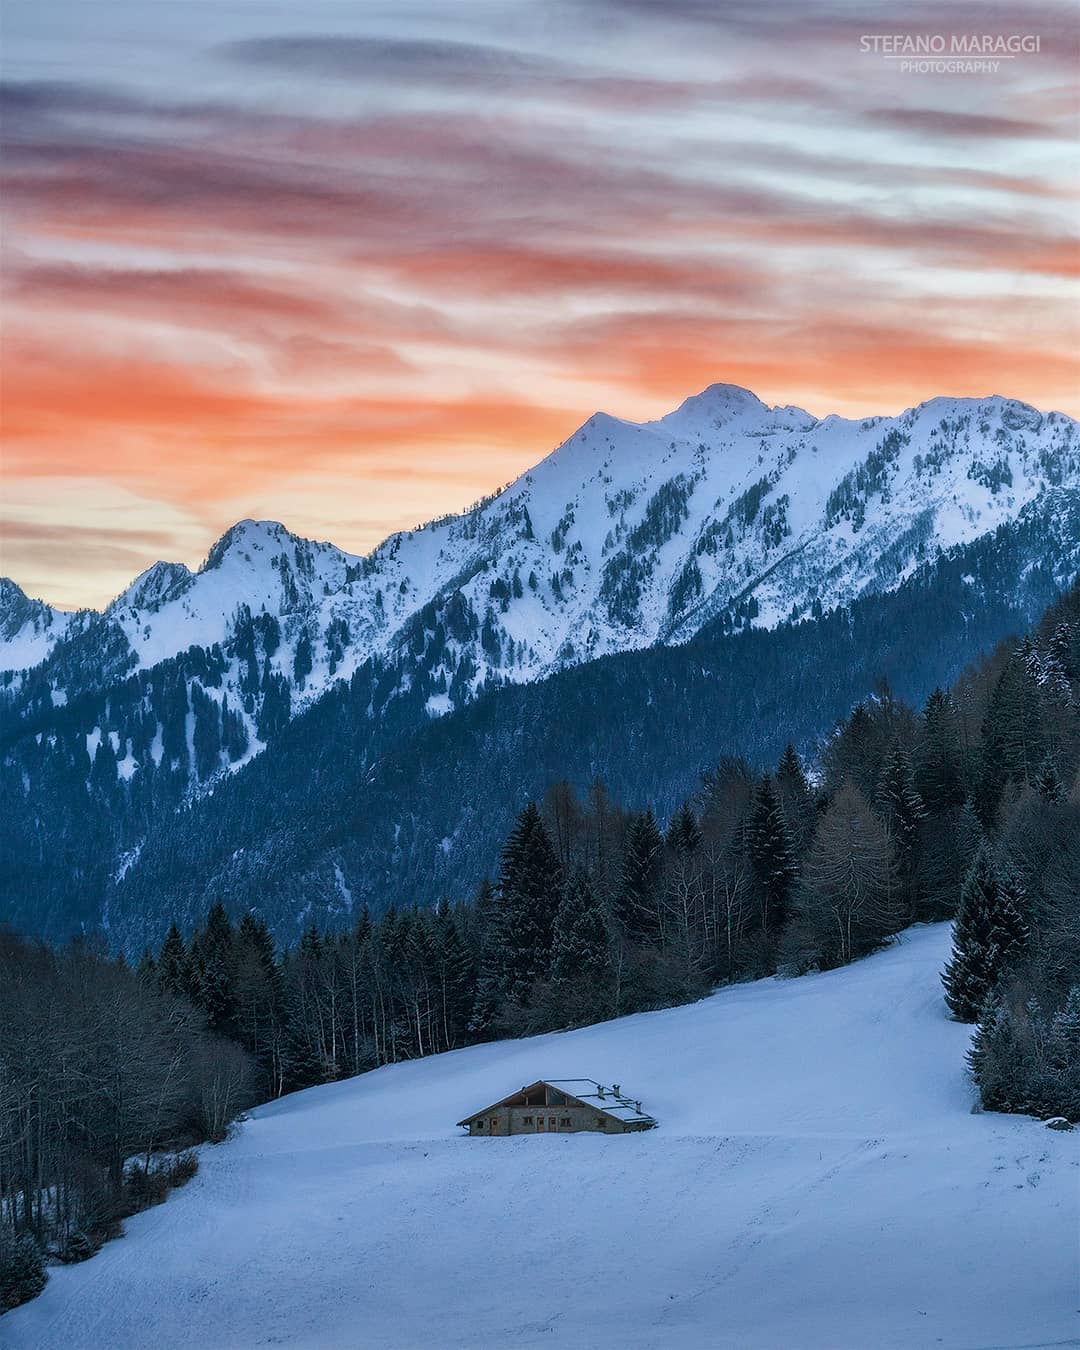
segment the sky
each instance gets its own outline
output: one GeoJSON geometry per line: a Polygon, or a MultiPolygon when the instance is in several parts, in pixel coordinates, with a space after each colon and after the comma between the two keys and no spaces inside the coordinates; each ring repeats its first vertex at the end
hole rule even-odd
{"type": "Polygon", "coordinates": [[[1077,208],[1079,24],[1071,2],[765,0],[191,0],[5,0],[0,85],[0,432],[3,437],[0,570],[51,604],[101,607],[158,558],[197,564],[222,530],[241,517],[279,519],[296,532],[363,553],[393,531],[465,506],[529,468],[597,409],[638,420],[660,416],[713,381],[745,384],[768,403],[797,404],[818,415],[892,413],[936,395],[1005,395],[1080,416],[1077,208]],[[1037,35],[1040,47],[981,71],[910,71],[864,37],[1037,35]]]}

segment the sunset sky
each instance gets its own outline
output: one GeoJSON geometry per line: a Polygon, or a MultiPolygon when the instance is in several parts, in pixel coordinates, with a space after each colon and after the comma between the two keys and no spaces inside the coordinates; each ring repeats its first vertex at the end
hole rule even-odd
{"type": "Polygon", "coordinates": [[[392,531],[466,504],[527,468],[598,408],[636,419],[659,416],[713,380],[747,385],[768,402],[797,403],[816,413],[892,413],[935,394],[1005,394],[1079,416],[1077,21],[1073,3],[833,3],[755,0],[347,0],[5,0],[2,98],[2,572],[51,603],[101,606],[158,557],[196,563],[223,529],[242,516],[279,518],[294,531],[364,552],[392,531]],[[1042,51],[1003,62],[996,74],[917,74],[859,48],[862,34],[1039,34],[1042,51]]]}

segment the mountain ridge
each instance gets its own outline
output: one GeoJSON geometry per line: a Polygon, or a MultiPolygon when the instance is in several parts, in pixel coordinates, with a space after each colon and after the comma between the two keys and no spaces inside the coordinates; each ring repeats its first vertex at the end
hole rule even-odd
{"type": "MultiPolygon", "coordinates": [[[[387,658],[430,635],[446,646],[429,712],[457,706],[488,683],[527,681],[608,652],[689,639],[703,624],[727,612],[730,626],[771,626],[847,602],[858,594],[895,585],[934,549],[965,543],[1015,515],[1055,479],[1080,488],[1080,453],[1074,420],[1004,397],[930,399],[894,417],[818,418],[792,405],[770,407],[740,385],[714,384],[656,420],[637,424],[599,411],[531,469],[471,509],[393,534],[365,556],[295,534],[279,521],[240,520],[222,534],[197,570],[162,560],[150,566],[105,608],[68,615],[9,590],[0,593],[0,671],[45,664],[71,639],[110,628],[114,662],[100,674],[86,669],[85,687],[99,686],[115,676],[115,648],[128,647],[127,669],[145,669],[192,647],[228,643],[243,611],[274,616],[283,630],[270,664],[293,685],[295,707],[305,706],[372,656],[387,658]]],[[[59,697],[79,692],[51,681],[59,697]]]]}

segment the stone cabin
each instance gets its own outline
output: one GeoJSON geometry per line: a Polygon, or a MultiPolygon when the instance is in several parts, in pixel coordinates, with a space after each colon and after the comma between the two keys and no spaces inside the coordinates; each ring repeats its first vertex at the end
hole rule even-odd
{"type": "Polygon", "coordinates": [[[608,1088],[590,1079],[539,1080],[502,1100],[458,1122],[470,1135],[483,1137],[543,1133],[571,1133],[583,1131],[621,1133],[645,1130],[657,1126],[657,1120],[641,1110],[641,1103],[625,1095],[618,1084],[608,1088]]]}

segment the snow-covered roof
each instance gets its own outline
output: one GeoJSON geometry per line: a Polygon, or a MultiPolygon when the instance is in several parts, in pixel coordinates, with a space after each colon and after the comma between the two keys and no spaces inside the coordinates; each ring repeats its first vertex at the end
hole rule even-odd
{"type": "Polygon", "coordinates": [[[614,1087],[606,1087],[591,1079],[578,1078],[561,1080],[552,1079],[542,1080],[549,1085],[585,1104],[596,1108],[623,1121],[656,1124],[655,1118],[642,1111],[640,1101],[627,1096],[620,1087],[617,1093],[614,1087]]]}
{"type": "Polygon", "coordinates": [[[528,1084],[493,1105],[471,1115],[457,1124],[464,1125],[477,1116],[505,1105],[520,1093],[542,1085],[551,1087],[581,1103],[624,1122],[654,1125],[658,1123],[654,1117],[642,1111],[640,1101],[629,1097],[620,1088],[607,1087],[589,1078],[568,1079],[541,1079],[532,1084],[528,1084]]]}

